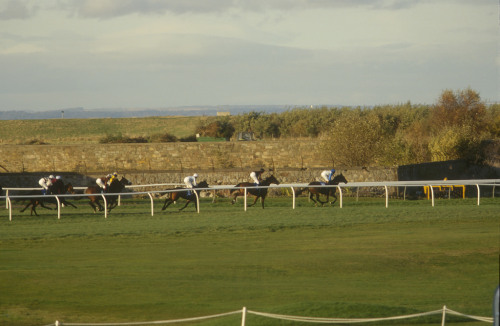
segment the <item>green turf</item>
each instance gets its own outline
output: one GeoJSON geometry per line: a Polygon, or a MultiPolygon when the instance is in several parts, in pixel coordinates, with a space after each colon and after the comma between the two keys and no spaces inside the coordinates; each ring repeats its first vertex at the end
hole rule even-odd
{"type": "MultiPolygon", "coordinates": [[[[312,207],[306,198],[298,198],[296,210],[291,209],[291,199],[268,198],[265,209],[250,207],[245,213],[241,201],[232,206],[225,198],[214,204],[207,199],[202,202],[200,215],[191,206],[178,213],[181,202],[162,213],[160,200],[155,201],[155,215],[151,216],[148,200],[126,200],[105,219],[102,214],[93,214],[85,201],[75,201],[79,209],[64,208],[60,221],[54,212],[39,209],[40,217],[30,217],[28,213],[20,214],[16,205],[13,221],[8,222],[8,210],[0,209],[0,325],[45,325],[58,320],[64,322],[119,322],[160,320],[200,316],[238,310],[245,306],[251,310],[294,315],[328,317],[381,317],[436,310],[445,305],[454,310],[472,315],[491,316],[492,296],[499,279],[499,200],[485,198],[478,207],[473,200],[437,200],[435,208],[427,201],[406,201],[392,200],[386,209],[384,199],[366,200],[345,199],[344,207],[312,207]]],[[[247,325],[304,325],[249,315],[247,325]]],[[[237,315],[196,324],[207,325],[238,325],[242,316],[237,315]]],[[[396,325],[440,324],[440,316],[387,324],[396,325]]],[[[464,325],[483,325],[458,318],[449,319],[464,325]]]]}

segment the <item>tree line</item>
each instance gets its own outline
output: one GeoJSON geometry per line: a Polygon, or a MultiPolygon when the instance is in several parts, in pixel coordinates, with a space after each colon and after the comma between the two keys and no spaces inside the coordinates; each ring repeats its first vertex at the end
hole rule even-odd
{"type": "Polygon", "coordinates": [[[479,93],[468,88],[463,90],[444,90],[434,105],[415,105],[408,102],[403,104],[368,107],[342,107],[296,108],[280,113],[252,112],[235,116],[211,117],[201,122],[194,131],[202,136],[230,138],[241,132],[252,132],[257,139],[277,139],[310,138],[318,141],[325,159],[340,165],[355,166],[378,165],[399,165],[459,159],[480,163],[484,160],[488,146],[493,142],[498,142],[500,133],[500,104],[487,104],[481,100],[479,93]]]}

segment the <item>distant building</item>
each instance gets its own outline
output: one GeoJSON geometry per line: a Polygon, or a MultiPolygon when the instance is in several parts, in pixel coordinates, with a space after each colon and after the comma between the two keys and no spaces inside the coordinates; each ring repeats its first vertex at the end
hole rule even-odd
{"type": "Polygon", "coordinates": [[[230,116],[230,112],[219,112],[218,110],[217,115],[218,116],[230,116]]]}

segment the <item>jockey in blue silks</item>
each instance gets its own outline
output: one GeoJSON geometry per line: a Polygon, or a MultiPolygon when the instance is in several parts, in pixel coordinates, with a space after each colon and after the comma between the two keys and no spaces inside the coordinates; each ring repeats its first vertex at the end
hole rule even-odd
{"type": "MultiPolygon", "coordinates": [[[[197,182],[196,179],[198,176],[197,172],[196,174],[195,172],[192,176],[188,176],[184,178],[184,183],[185,183],[187,188],[191,189],[197,186],[197,182]]],[[[193,193],[192,192],[190,189],[187,193],[188,197],[189,196],[193,193]]]]}
{"type": "Polygon", "coordinates": [[[321,176],[324,181],[325,179],[325,183],[328,184],[331,180],[335,172],[335,169],[330,169],[332,170],[326,170],[322,171],[321,176]]]}

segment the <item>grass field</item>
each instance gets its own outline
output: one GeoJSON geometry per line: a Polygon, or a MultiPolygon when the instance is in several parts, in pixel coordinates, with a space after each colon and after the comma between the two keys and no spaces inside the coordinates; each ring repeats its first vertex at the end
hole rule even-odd
{"type": "Polygon", "coordinates": [[[130,137],[149,136],[155,134],[161,134],[168,133],[179,138],[194,135],[197,124],[207,117],[164,116],[166,117],[126,118],[92,119],[56,119],[34,120],[0,120],[0,144],[26,144],[36,140],[49,144],[75,144],[98,143],[100,139],[104,138],[108,135],[121,135],[130,137]]]}
{"type": "MultiPolygon", "coordinates": [[[[79,209],[65,208],[60,221],[54,211],[39,210],[40,218],[17,212],[9,223],[7,209],[0,210],[0,325],[44,325],[56,322],[120,322],[162,320],[200,316],[238,310],[245,306],[251,310],[294,315],[328,317],[381,317],[436,310],[445,305],[451,309],[472,315],[491,316],[493,294],[499,279],[500,201],[485,197],[477,207],[474,200],[436,200],[436,207],[431,207],[428,201],[392,201],[387,209],[382,199],[362,201],[345,198],[344,207],[311,207],[306,198],[300,198],[296,209],[292,211],[289,198],[268,198],[266,210],[253,206],[244,213],[241,201],[233,206],[225,199],[215,203],[203,200],[200,215],[190,206],[183,212],[177,212],[181,202],[162,213],[160,199],[156,203],[155,215],[151,217],[148,200],[127,199],[105,219],[102,214],[93,214],[85,201],[75,201],[79,209]]],[[[285,322],[248,315],[247,325],[305,325],[297,322],[285,322]]],[[[392,325],[440,325],[440,316],[386,323],[392,325]]],[[[239,325],[241,316],[234,316],[197,323],[195,325],[239,325]]],[[[458,318],[449,318],[448,324],[486,325],[458,318]]]]}

